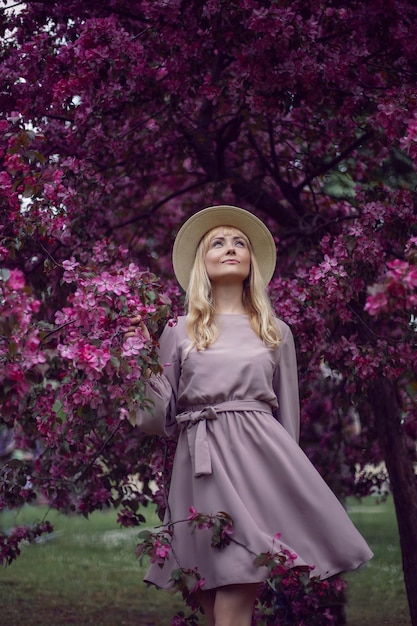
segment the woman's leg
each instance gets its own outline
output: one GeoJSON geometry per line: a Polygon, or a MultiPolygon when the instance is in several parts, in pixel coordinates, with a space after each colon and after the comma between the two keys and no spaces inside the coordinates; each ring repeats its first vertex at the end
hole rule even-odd
{"type": "Polygon", "coordinates": [[[216,591],[214,606],[214,626],[251,626],[253,609],[259,587],[258,583],[252,584],[238,584],[220,587],[216,591]]]}

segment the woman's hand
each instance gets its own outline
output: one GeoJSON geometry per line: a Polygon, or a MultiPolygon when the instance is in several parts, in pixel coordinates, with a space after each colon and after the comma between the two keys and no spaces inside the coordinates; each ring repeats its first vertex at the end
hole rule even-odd
{"type": "Polygon", "coordinates": [[[151,341],[150,333],[148,329],[142,320],[142,317],[138,315],[130,319],[130,324],[127,330],[124,335],[124,340],[125,340],[136,335],[138,328],[147,341],[151,341]]]}
{"type": "MultiPolygon", "coordinates": [[[[124,340],[125,342],[128,338],[136,336],[139,328],[142,335],[147,341],[151,342],[151,337],[148,329],[144,322],[142,321],[142,317],[139,315],[130,319],[129,326],[127,330],[124,334],[124,340]]],[[[146,369],[143,373],[145,379],[149,378],[152,374],[150,368],[146,368],[146,369]]]]}

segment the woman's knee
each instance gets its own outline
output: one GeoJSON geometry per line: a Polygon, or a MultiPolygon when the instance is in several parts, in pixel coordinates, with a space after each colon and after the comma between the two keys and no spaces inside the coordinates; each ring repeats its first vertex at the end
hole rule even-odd
{"type": "Polygon", "coordinates": [[[230,585],[218,588],[216,592],[214,607],[214,616],[215,626],[251,626],[253,609],[256,598],[258,592],[259,584],[242,584],[230,585]]]}

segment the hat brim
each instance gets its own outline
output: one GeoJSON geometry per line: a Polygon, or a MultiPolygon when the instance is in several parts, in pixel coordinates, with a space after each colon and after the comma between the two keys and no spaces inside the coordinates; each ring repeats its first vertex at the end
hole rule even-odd
{"type": "Polygon", "coordinates": [[[238,229],[244,233],[250,241],[265,285],[269,283],[275,270],[276,262],[276,249],[274,240],[271,233],[262,221],[251,213],[238,207],[226,205],[207,207],[193,215],[183,224],[178,233],[174,243],[172,260],[175,275],[181,287],[186,291],[188,287],[191,271],[193,266],[198,245],[205,234],[212,229],[219,226],[231,226],[238,229]]]}

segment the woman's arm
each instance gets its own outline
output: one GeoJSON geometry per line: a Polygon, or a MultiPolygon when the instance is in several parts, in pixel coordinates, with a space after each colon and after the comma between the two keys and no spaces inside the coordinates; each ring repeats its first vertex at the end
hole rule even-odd
{"type": "Polygon", "coordinates": [[[300,412],[298,378],[297,364],[294,340],[289,326],[280,320],[279,327],[282,339],[278,351],[278,360],[273,382],[274,390],[277,397],[279,406],[278,411],[278,420],[287,431],[298,443],[300,430],[300,412]]]}
{"type": "MultiPolygon", "coordinates": [[[[162,373],[154,375],[147,372],[145,378],[145,394],[152,404],[150,410],[142,407],[133,407],[135,415],[134,423],[149,434],[171,435],[176,427],[176,414],[178,389],[180,374],[180,357],[178,350],[176,327],[168,324],[165,328],[160,338],[158,352],[162,373]]],[[[124,338],[133,337],[139,326],[144,336],[150,340],[149,332],[139,316],[132,319],[124,338]]]]}

